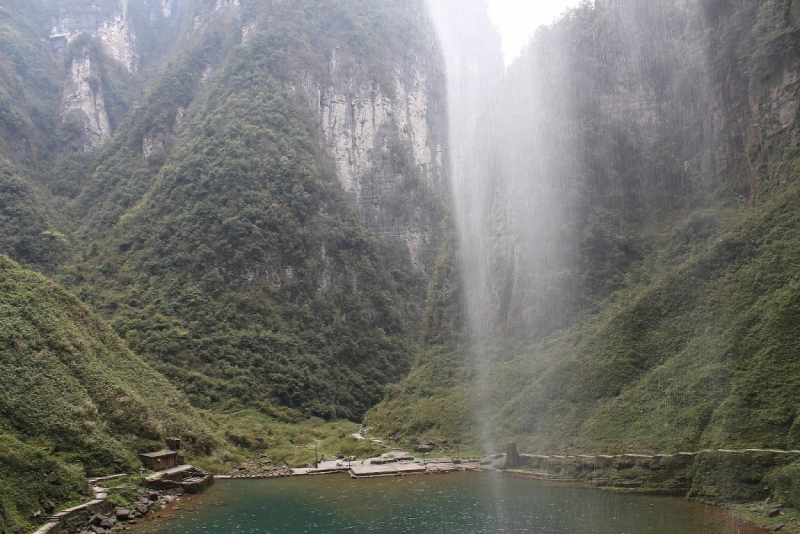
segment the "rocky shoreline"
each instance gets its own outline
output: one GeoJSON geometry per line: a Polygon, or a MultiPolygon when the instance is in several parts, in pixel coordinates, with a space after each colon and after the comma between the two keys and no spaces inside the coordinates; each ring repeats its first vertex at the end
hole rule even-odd
{"type": "MultiPolygon", "coordinates": [[[[142,488],[137,491],[137,499],[125,506],[115,507],[108,498],[106,487],[95,485],[93,489],[95,493],[95,500],[59,512],[48,518],[48,522],[35,531],[35,534],[53,534],[72,531],[81,534],[105,534],[129,529],[131,525],[137,524],[137,520],[164,508],[170,503],[180,500],[186,493],[182,487],[164,491],[150,490],[142,488]]],[[[12,534],[22,534],[22,527],[15,526],[11,528],[12,534]]],[[[120,478],[127,475],[116,475],[102,479],[120,478]]]]}
{"type": "Polygon", "coordinates": [[[103,514],[95,514],[88,519],[83,526],[76,529],[77,534],[106,534],[130,529],[130,526],[137,524],[137,520],[157,511],[164,509],[169,504],[176,501],[180,501],[182,496],[187,493],[181,488],[163,491],[148,490],[139,490],[139,500],[124,507],[115,507],[112,512],[103,514]]]}
{"type": "Polygon", "coordinates": [[[47,524],[35,534],[43,534],[69,530],[80,534],[103,534],[132,528],[139,520],[182,499],[185,494],[201,492],[216,479],[260,479],[340,473],[359,478],[421,474],[446,474],[461,471],[495,470],[506,474],[550,482],[575,483],[604,490],[680,496],[729,509],[737,516],[771,532],[800,533],[800,519],[791,499],[774,499],[770,473],[800,460],[800,451],[750,450],[741,451],[713,450],[657,455],[624,454],[618,455],[577,455],[573,456],[517,454],[516,447],[510,444],[507,453],[483,458],[415,458],[398,449],[377,457],[358,461],[338,459],[318,462],[314,467],[290,469],[286,466],[273,466],[265,455],[241,465],[232,474],[215,476],[191,466],[185,466],[157,473],[143,480],[146,488],[137,490],[137,498],[125,507],[112,507],[104,487],[95,485],[95,500],[52,517],[59,525],[47,524]]]}

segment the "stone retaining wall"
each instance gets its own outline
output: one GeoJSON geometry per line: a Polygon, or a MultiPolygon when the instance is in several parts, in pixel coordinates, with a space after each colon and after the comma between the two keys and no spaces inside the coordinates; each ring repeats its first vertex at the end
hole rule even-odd
{"type": "Polygon", "coordinates": [[[110,512],[113,507],[107,499],[107,494],[105,488],[94,485],[93,490],[95,494],[95,498],[91,501],[68,509],[55,514],[49,518],[48,522],[38,529],[34,534],[56,534],[63,531],[72,531],[73,523],[83,521],[87,517],[96,514],[106,513],[110,512]]]}
{"type": "MultiPolygon", "coordinates": [[[[750,449],[741,451],[725,450],[706,450],[695,453],[684,452],[666,455],[589,455],[569,456],[519,455],[519,469],[510,469],[505,471],[515,474],[548,480],[574,481],[609,489],[680,495],[717,505],[722,502],[746,502],[766,499],[774,490],[772,482],[775,473],[800,460],[800,451],[782,451],[750,449]]],[[[791,496],[780,496],[784,501],[791,496]]]]}

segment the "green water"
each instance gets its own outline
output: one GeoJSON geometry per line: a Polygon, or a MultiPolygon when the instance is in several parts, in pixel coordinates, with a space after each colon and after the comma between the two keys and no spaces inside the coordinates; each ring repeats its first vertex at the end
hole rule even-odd
{"type": "Polygon", "coordinates": [[[219,481],[202,496],[177,504],[187,509],[164,512],[171,520],[158,520],[139,527],[136,532],[173,534],[198,533],[268,533],[272,534],[373,532],[384,533],[570,533],[632,534],[645,533],[674,534],[722,534],[762,532],[737,523],[720,510],[687,502],[681,499],[614,493],[566,486],[550,485],[529,480],[494,474],[458,473],[460,474],[352,480],[346,476],[293,477],[284,479],[219,481]]]}

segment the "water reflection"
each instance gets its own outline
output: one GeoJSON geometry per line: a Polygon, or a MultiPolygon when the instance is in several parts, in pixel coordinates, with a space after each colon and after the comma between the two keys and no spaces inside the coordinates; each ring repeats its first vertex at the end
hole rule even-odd
{"type": "Polygon", "coordinates": [[[518,533],[563,534],[567,533],[634,534],[651,532],[662,534],[730,534],[764,532],[735,521],[723,511],[673,498],[613,493],[575,487],[544,484],[530,480],[490,474],[464,474],[357,480],[343,476],[307,477],[273,480],[221,481],[183,510],[175,512],[174,520],[152,522],[140,526],[135,533],[179,534],[204,532],[293,534],[302,533],[378,532],[383,533],[518,533]]]}

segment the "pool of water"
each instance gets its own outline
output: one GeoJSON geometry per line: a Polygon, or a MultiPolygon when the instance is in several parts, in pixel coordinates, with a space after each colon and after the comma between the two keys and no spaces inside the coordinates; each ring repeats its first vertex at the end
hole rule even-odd
{"type": "Polygon", "coordinates": [[[717,534],[760,533],[764,531],[736,521],[723,510],[688,502],[683,499],[607,492],[565,485],[556,485],[491,473],[458,473],[449,475],[418,476],[354,480],[342,475],[259,480],[220,480],[201,496],[185,499],[159,514],[161,518],[138,525],[134,532],[172,534],[205,533],[259,533],[268,534],[377,532],[382,533],[438,533],[637,534],[642,533],[675,534],[717,534]]]}

